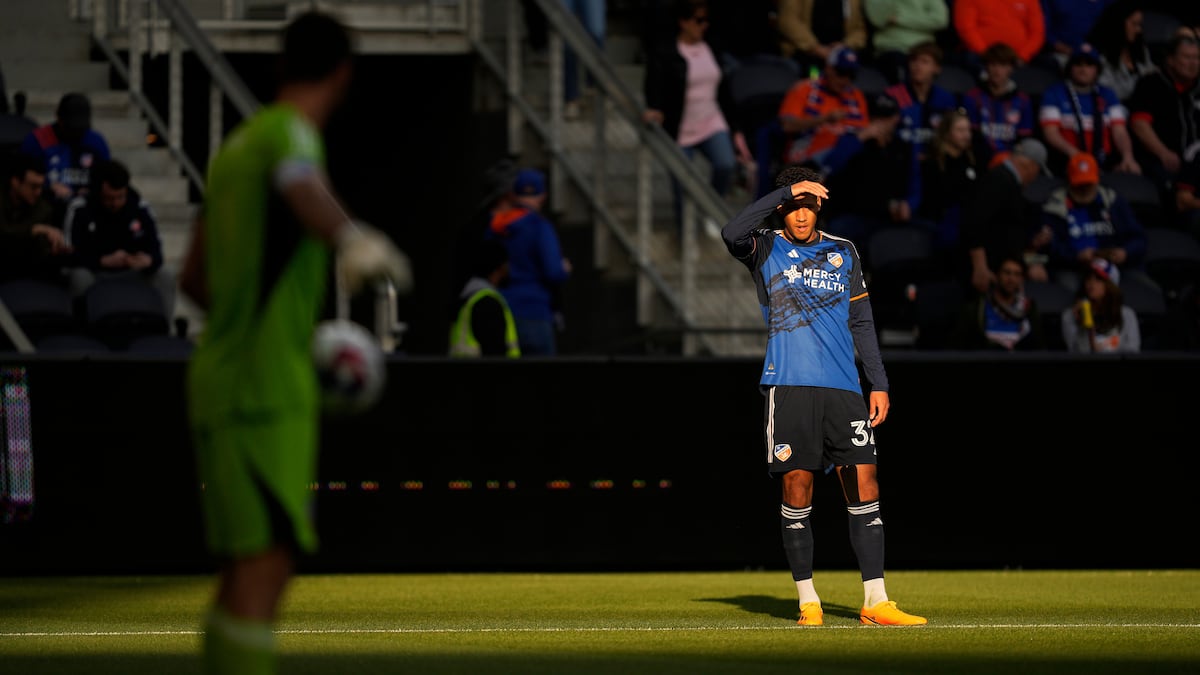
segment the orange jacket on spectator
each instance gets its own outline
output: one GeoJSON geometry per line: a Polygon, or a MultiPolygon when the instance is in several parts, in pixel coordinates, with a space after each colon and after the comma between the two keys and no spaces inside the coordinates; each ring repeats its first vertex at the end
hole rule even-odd
{"type": "Polygon", "coordinates": [[[835,145],[842,133],[866,126],[869,119],[865,97],[861,89],[851,85],[838,94],[825,86],[825,75],[818,80],[802,79],[792,86],[781,103],[779,117],[811,118],[820,117],[836,110],[843,112],[843,117],[837,121],[824,123],[806,132],[790,137],[787,142],[784,154],[784,161],[789,164],[796,164],[811,160],[818,160],[835,145]]]}
{"type": "Polygon", "coordinates": [[[1045,23],[1039,0],[954,0],[952,11],[955,30],[966,49],[978,55],[994,42],[1004,42],[1012,46],[1022,60],[1028,64],[1043,46],[1045,38],[1045,23]]]}

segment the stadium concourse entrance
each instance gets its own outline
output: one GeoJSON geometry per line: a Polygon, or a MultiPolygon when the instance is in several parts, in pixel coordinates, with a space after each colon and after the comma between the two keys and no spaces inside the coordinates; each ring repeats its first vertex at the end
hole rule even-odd
{"type": "MultiPolygon", "coordinates": [[[[778,488],[765,473],[757,360],[611,358],[478,362],[394,357],[389,364],[389,386],[379,407],[360,417],[326,422],[317,499],[322,551],[303,565],[310,571],[786,569],[778,535],[778,488]]],[[[888,356],[893,412],[877,432],[889,568],[1159,568],[1196,566],[1193,547],[1179,546],[1177,521],[1163,514],[1187,513],[1199,459],[1178,423],[1188,418],[1186,397],[1157,394],[1200,371],[1200,355],[1089,359],[1061,355],[984,357],[903,353],[888,356]],[[1121,496],[1114,504],[1110,487],[1119,476],[1121,496]]],[[[5,436],[5,458],[17,457],[23,441],[31,443],[33,490],[26,517],[0,524],[0,574],[180,572],[212,569],[203,547],[194,463],[184,419],[183,360],[4,356],[0,368],[25,368],[28,408],[4,400],[7,421],[28,413],[26,436],[5,436]]],[[[835,478],[818,480],[813,526],[824,532],[816,556],[822,569],[854,567],[835,478]]]]}

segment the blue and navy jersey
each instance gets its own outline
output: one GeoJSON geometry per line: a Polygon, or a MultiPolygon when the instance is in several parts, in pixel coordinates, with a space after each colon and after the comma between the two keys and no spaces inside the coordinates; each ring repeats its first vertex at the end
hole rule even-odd
{"type": "Polygon", "coordinates": [[[78,144],[73,146],[58,139],[55,123],[43,125],[32,131],[24,138],[20,147],[21,152],[42,159],[46,164],[48,182],[67,185],[71,190],[72,197],[87,190],[90,180],[90,168],[101,161],[111,159],[111,152],[106,140],[101,134],[91,129],[87,130],[78,144]]]}
{"type": "Polygon", "coordinates": [[[936,84],[930,88],[926,100],[922,101],[916,95],[909,83],[898,83],[887,88],[886,93],[892,96],[898,102],[901,112],[901,121],[897,131],[898,137],[912,147],[917,163],[923,160],[933,139],[935,130],[943,114],[958,107],[959,101],[955,94],[936,84]]]}
{"type": "Polygon", "coordinates": [[[1079,150],[1093,154],[1102,165],[1114,150],[1111,135],[1112,127],[1127,124],[1127,111],[1118,99],[1114,90],[1101,85],[1094,86],[1090,91],[1077,91],[1074,86],[1066,82],[1060,82],[1050,87],[1043,93],[1041,107],[1039,111],[1039,123],[1044,128],[1052,126],[1058,127],[1065,140],[1079,150]]]}
{"type": "Polygon", "coordinates": [[[1024,138],[1033,136],[1034,130],[1034,113],[1030,96],[1014,87],[997,97],[982,87],[974,87],[964,95],[962,102],[974,130],[981,135],[992,155],[1012,150],[1016,143],[1024,138]]]}
{"type": "Polygon", "coordinates": [[[815,241],[805,244],[791,244],[779,230],[759,227],[790,188],[778,189],[743,210],[723,231],[728,248],[752,273],[768,333],[761,386],[811,386],[840,389],[862,393],[854,350],[859,345],[869,379],[876,390],[888,389],[869,311],[864,314],[862,324],[851,329],[855,313],[851,304],[860,303],[869,308],[861,260],[855,246],[848,240],[819,231],[815,241]]]}

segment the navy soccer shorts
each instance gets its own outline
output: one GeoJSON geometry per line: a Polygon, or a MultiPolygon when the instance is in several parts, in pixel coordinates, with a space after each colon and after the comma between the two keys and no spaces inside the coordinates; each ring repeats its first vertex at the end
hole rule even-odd
{"type": "Polygon", "coordinates": [[[862,394],[838,389],[802,386],[774,386],[766,391],[765,414],[765,429],[768,470],[770,474],[782,474],[797,468],[817,473],[831,466],[875,464],[877,460],[874,432],[869,423],[867,406],[862,394]]]}

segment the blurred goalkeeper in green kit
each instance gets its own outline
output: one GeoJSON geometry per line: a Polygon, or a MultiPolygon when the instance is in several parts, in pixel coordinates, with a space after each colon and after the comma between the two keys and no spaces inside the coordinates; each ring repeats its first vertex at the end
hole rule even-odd
{"type": "Polygon", "coordinates": [[[335,18],[310,11],[293,19],[284,30],[277,97],[232,131],[210,163],[204,206],[195,226],[180,281],[182,290],[207,312],[205,325],[187,372],[188,415],[198,463],[208,548],[221,561],[216,595],[204,622],[204,672],[231,675],[276,673],[275,621],[297,555],[316,550],[310,486],[316,478],[320,399],[310,348],[313,329],[324,307],[330,250],[335,251],[340,282],[352,293],[372,279],[390,278],[402,293],[413,285],[408,261],[381,232],[351,220],[329,186],[321,130],[348,91],[353,63],[350,35],[335,18]]]}

